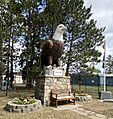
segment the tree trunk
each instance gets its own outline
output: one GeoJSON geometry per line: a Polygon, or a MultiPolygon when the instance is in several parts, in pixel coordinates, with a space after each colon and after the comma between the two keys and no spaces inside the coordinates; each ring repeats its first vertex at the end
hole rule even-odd
{"type": "MultiPolygon", "coordinates": [[[[0,40],[0,85],[2,80],[3,66],[3,36],[1,31],[0,40]]],[[[2,20],[3,9],[2,9],[1,10],[1,14],[0,19],[2,20]]],[[[0,24],[1,27],[1,30],[3,30],[3,22],[1,22],[1,26],[0,24]]],[[[2,5],[1,7],[2,8],[2,5]]]]}
{"type": "Polygon", "coordinates": [[[10,79],[11,83],[14,81],[14,77],[13,66],[13,59],[14,61],[13,56],[13,40],[12,38],[11,49],[11,72],[10,77],[11,75],[11,81],[10,79]]]}
{"type": "Polygon", "coordinates": [[[70,61],[72,49],[73,41],[73,34],[72,32],[72,37],[70,38],[69,36],[70,42],[71,40],[70,45],[69,52],[67,65],[66,70],[66,76],[70,75],[69,74],[70,61]]]}
{"type": "Polygon", "coordinates": [[[0,43],[0,49],[1,47],[0,52],[0,82],[2,79],[3,67],[3,62],[2,57],[3,59],[2,54],[3,56],[2,52],[3,54],[2,47],[3,47],[2,44],[2,38],[0,37],[1,42],[0,43]]]}

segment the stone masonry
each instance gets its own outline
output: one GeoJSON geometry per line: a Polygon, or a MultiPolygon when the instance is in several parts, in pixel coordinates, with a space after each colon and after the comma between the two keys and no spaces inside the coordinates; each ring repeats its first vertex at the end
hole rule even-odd
{"type": "Polygon", "coordinates": [[[48,76],[44,75],[41,75],[43,76],[38,76],[36,80],[36,83],[35,96],[37,99],[41,100],[42,104],[48,106],[50,105],[50,100],[51,90],[54,89],[69,89],[71,92],[70,77],[68,76],[52,76],[46,75],[48,76]]]}
{"type": "Polygon", "coordinates": [[[40,109],[41,107],[42,109],[42,105],[40,100],[36,100],[36,102],[32,104],[30,104],[22,105],[13,103],[13,99],[12,101],[8,101],[5,107],[5,110],[10,112],[14,112],[21,113],[28,112],[40,109]]]}

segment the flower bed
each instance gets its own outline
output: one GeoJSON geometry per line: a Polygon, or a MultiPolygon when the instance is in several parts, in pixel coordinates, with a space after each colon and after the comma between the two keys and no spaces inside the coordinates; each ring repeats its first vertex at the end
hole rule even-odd
{"type": "Polygon", "coordinates": [[[87,94],[88,95],[76,95],[75,98],[79,101],[88,101],[92,100],[92,96],[87,94]]]}
{"type": "Polygon", "coordinates": [[[19,98],[15,98],[13,101],[14,104],[18,104],[22,105],[31,104],[36,102],[36,99],[34,98],[25,98],[21,97],[19,98]]]}
{"type": "Polygon", "coordinates": [[[88,93],[84,93],[80,90],[76,90],[75,93],[75,98],[79,101],[88,101],[92,100],[92,96],[87,94],[88,93]]]}
{"type": "Polygon", "coordinates": [[[41,101],[40,100],[32,99],[21,99],[21,100],[18,98],[13,99],[15,100],[9,101],[7,103],[5,109],[10,112],[19,112],[17,113],[23,112],[21,113],[25,112],[28,112],[39,109],[42,107],[41,101]]]}

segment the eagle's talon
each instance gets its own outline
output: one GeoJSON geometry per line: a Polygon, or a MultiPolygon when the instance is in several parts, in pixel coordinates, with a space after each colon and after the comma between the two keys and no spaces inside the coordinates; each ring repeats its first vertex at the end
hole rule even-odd
{"type": "Polygon", "coordinates": [[[47,70],[48,69],[52,68],[52,65],[48,65],[50,66],[47,66],[47,70]]]}

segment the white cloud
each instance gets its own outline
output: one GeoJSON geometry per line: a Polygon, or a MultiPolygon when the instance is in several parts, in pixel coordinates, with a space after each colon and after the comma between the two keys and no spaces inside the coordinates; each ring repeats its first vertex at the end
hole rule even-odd
{"type": "Polygon", "coordinates": [[[104,11],[108,10],[106,11],[112,11],[113,9],[113,0],[84,0],[86,6],[88,6],[92,5],[94,11],[98,12],[101,11],[106,10],[104,11]]]}

